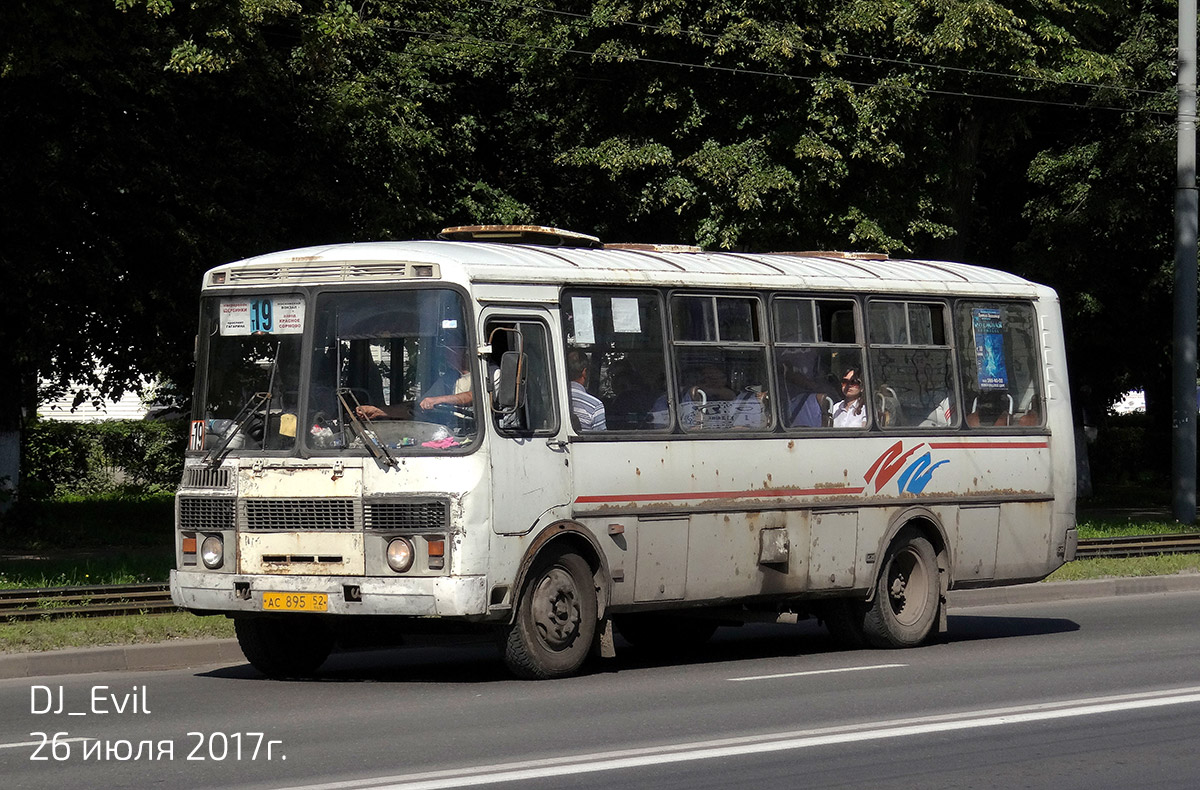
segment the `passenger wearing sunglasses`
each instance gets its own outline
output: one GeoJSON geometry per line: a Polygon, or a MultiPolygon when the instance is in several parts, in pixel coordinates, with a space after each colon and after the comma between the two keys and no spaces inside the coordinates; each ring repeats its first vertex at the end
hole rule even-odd
{"type": "Polygon", "coordinates": [[[843,428],[862,428],[867,426],[866,400],[864,396],[861,374],[857,368],[850,368],[843,375],[841,379],[841,389],[843,396],[843,400],[834,406],[832,414],[833,426],[843,428]]]}

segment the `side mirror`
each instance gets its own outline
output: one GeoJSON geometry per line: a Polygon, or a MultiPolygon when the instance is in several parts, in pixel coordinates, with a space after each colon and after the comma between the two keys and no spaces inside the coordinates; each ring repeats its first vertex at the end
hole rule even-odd
{"type": "Polygon", "coordinates": [[[497,412],[506,414],[514,412],[523,405],[525,400],[527,372],[528,368],[526,354],[514,351],[509,351],[502,354],[500,364],[499,381],[495,394],[493,410],[497,412]]]}

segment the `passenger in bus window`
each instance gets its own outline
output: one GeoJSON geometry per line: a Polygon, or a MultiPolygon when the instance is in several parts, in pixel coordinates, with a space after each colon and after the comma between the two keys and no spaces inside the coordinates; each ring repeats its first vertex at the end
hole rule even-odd
{"type": "Polygon", "coordinates": [[[461,406],[473,406],[473,396],[470,367],[467,361],[467,349],[461,345],[445,345],[446,371],[425,393],[417,406],[423,411],[430,412],[440,405],[461,406]]]}
{"type": "Polygon", "coordinates": [[[841,378],[841,385],[843,400],[836,404],[833,409],[833,426],[844,428],[862,428],[867,426],[867,414],[861,372],[858,368],[848,368],[841,378]]]}
{"type": "Polygon", "coordinates": [[[818,360],[815,352],[808,350],[798,349],[787,352],[780,362],[780,380],[783,385],[783,397],[782,416],[785,427],[820,427],[823,423],[822,399],[818,393],[822,389],[814,375],[818,360]]]}
{"type": "Polygon", "coordinates": [[[567,353],[567,369],[570,380],[570,397],[572,421],[580,432],[603,431],[607,429],[604,403],[589,392],[586,387],[589,371],[589,358],[582,350],[574,349],[567,353]]]}
{"type": "MultiPolygon", "coordinates": [[[[462,345],[444,345],[446,370],[426,391],[417,404],[420,411],[415,418],[430,421],[441,421],[436,409],[439,405],[473,408],[473,394],[470,367],[467,361],[468,356],[466,347],[462,345]]],[[[391,418],[408,419],[413,414],[409,404],[399,404],[389,407],[364,404],[355,408],[358,417],[369,419],[391,418]]]]}

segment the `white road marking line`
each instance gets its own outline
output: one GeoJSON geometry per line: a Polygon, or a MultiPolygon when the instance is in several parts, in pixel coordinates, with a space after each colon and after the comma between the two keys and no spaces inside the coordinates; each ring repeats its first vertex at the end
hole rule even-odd
{"type": "Polygon", "coordinates": [[[738,682],[764,680],[849,672],[907,667],[907,664],[893,663],[887,664],[805,671],[765,675],[728,678],[730,682],[738,682]]]}
{"type": "MultiPolygon", "coordinates": [[[[30,741],[28,742],[10,743],[0,744],[0,749],[6,749],[28,747],[35,747],[43,745],[43,741],[30,741]]],[[[59,739],[58,743],[69,742],[78,742],[92,740],[97,740],[94,738],[82,737],[67,738],[59,739]]],[[[48,745],[53,742],[49,737],[45,743],[48,745]]]]}
{"type": "Polygon", "coordinates": [[[707,760],[963,730],[967,730],[1179,705],[1200,703],[1200,687],[1186,687],[1155,692],[1117,695],[862,724],[652,747],[434,771],[361,780],[292,787],[285,790],[437,790],[552,778],[561,776],[707,760]]]}

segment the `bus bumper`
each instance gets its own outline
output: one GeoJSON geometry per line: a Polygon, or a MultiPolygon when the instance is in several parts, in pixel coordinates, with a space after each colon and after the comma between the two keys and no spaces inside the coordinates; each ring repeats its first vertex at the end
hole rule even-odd
{"type": "Polygon", "coordinates": [[[263,594],[268,592],[325,594],[327,603],[326,613],[336,615],[385,615],[427,617],[462,617],[487,615],[486,576],[402,578],[250,575],[184,570],[173,570],[170,575],[170,587],[173,603],[187,610],[222,613],[264,612],[263,594]]]}

